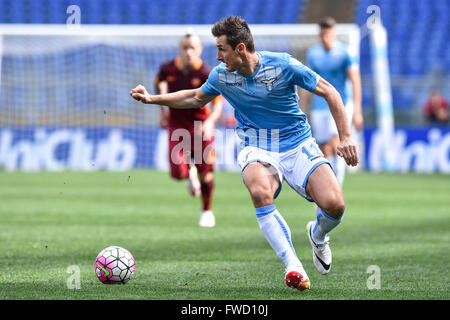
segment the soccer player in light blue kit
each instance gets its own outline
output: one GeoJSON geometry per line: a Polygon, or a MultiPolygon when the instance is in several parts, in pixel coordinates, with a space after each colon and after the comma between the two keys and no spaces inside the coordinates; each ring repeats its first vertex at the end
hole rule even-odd
{"type": "MultiPolygon", "coordinates": [[[[319,22],[321,43],[310,48],[307,53],[307,62],[308,66],[335,87],[341,96],[345,106],[348,120],[352,121],[356,130],[361,130],[363,125],[363,119],[361,105],[361,82],[358,61],[354,50],[347,45],[336,40],[336,35],[334,30],[335,20],[331,17],[325,17],[319,22]]],[[[345,160],[337,155],[337,146],[339,141],[338,132],[330,111],[326,100],[319,96],[314,96],[312,103],[312,110],[310,114],[310,118],[313,135],[325,157],[329,160],[333,167],[340,185],[343,185],[346,168],[345,160]]],[[[310,101],[311,94],[307,91],[303,90],[300,105],[301,109],[305,112],[310,101]]]]}
{"type": "Polygon", "coordinates": [[[301,291],[310,288],[310,280],[292,245],[290,229],[275,205],[274,200],[279,193],[284,179],[298,193],[305,198],[317,204],[316,220],[308,223],[307,228],[308,237],[312,245],[314,265],[320,273],[327,274],[330,270],[332,258],[327,234],[340,223],[345,209],[343,194],[329,163],[324,157],[311,135],[311,131],[305,115],[299,108],[296,90],[297,85],[325,98],[336,121],[340,139],[337,151],[349,165],[355,166],[359,162],[355,144],[352,139],[343,103],[339,93],[326,81],[287,53],[256,52],[251,32],[245,20],[239,17],[228,17],[217,22],[212,29],[212,34],[216,37],[217,59],[222,63],[212,70],[207,81],[201,88],[160,95],[150,95],[143,86],[139,85],[129,93],[133,98],[144,103],[166,105],[174,108],[201,107],[221,93],[235,109],[235,116],[238,122],[238,133],[242,140],[243,147],[238,156],[238,161],[242,169],[242,178],[250,194],[261,231],[285,267],[285,281],[287,285],[301,291]]]}

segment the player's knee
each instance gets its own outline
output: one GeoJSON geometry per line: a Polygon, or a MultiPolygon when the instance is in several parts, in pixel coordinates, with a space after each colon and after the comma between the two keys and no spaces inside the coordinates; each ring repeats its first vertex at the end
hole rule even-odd
{"type": "Polygon", "coordinates": [[[327,214],[333,217],[338,219],[344,214],[345,210],[345,202],[343,197],[342,194],[336,194],[332,196],[324,203],[324,204],[322,208],[327,214]]]}
{"type": "Polygon", "coordinates": [[[257,184],[252,186],[248,187],[250,194],[254,204],[259,206],[263,205],[261,206],[269,205],[273,203],[273,198],[272,191],[270,187],[271,186],[266,186],[261,184],[257,184]]]}
{"type": "Polygon", "coordinates": [[[204,174],[200,174],[199,177],[199,179],[201,183],[210,183],[214,178],[213,174],[212,172],[208,172],[204,174]]]}
{"type": "Polygon", "coordinates": [[[336,218],[339,218],[344,214],[345,210],[345,203],[343,199],[341,201],[337,203],[334,207],[334,213],[336,218]]]}

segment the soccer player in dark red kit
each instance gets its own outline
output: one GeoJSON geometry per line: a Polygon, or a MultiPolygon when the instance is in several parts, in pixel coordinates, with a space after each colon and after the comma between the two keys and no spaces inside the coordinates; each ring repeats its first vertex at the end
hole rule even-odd
{"type": "MultiPolygon", "coordinates": [[[[212,211],[212,202],[214,186],[214,178],[213,174],[215,162],[215,156],[213,142],[213,136],[215,125],[221,114],[222,108],[222,98],[219,96],[211,102],[212,110],[206,105],[200,108],[190,109],[178,109],[162,106],[160,114],[160,127],[168,129],[169,143],[169,152],[170,174],[172,178],[179,180],[185,180],[189,191],[194,196],[201,196],[203,206],[199,221],[200,227],[215,227],[215,217],[212,211]]],[[[162,64],[155,80],[157,92],[161,94],[175,92],[181,90],[198,88],[207,80],[210,70],[201,60],[202,47],[200,39],[196,34],[188,33],[180,40],[179,51],[179,56],[174,59],[162,64]]]]}

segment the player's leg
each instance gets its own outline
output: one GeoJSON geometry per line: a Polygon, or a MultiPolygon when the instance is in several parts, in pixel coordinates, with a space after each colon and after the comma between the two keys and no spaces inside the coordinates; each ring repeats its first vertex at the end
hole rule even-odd
{"type": "Polygon", "coordinates": [[[182,163],[178,164],[170,163],[170,177],[176,180],[186,180],[189,174],[189,167],[186,163],[182,163]]]}
{"type": "Polygon", "coordinates": [[[315,169],[309,176],[306,186],[306,192],[314,201],[317,205],[316,212],[316,220],[308,222],[307,227],[308,237],[312,246],[313,252],[313,261],[316,268],[321,274],[327,274],[331,269],[332,256],[330,250],[328,233],[338,226],[342,219],[345,208],[344,198],[339,184],[330,166],[326,164],[322,164],[315,169]]]}
{"type": "Polygon", "coordinates": [[[332,158],[334,171],[339,184],[342,188],[343,184],[345,175],[347,167],[345,160],[345,159],[337,155],[337,147],[339,143],[339,139],[338,136],[333,136],[332,147],[332,151],[333,153],[332,158]]]}
{"type": "Polygon", "coordinates": [[[344,207],[342,192],[328,161],[319,149],[314,139],[312,138],[305,141],[296,148],[282,157],[281,162],[288,172],[285,176],[287,183],[302,196],[310,201],[316,202],[317,208],[317,221],[308,222],[308,230],[311,229],[311,225],[314,224],[312,231],[313,238],[308,234],[313,250],[313,257],[314,265],[320,273],[325,274],[329,272],[331,264],[331,252],[329,247],[327,233],[331,231],[340,222],[344,207]]]}
{"type": "Polygon", "coordinates": [[[202,171],[200,171],[200,182],[201,186],[202,204],[202,209],[205,211],[212,210],[212,205],[213,193],[215,185],[215,183],[213,171],[206,172],[202,171]]]}
{"type": "MultiPolygon", "coordinates": [[[[195,164],[198,172],[200,183],[201,196],[202,206],[202,211],[200,215],[199,222],[200,227],[214,227],[216,222],[215,221],[215,217],[212,210],[212,205],[213,193],[215,185],[214,177],[215,153],[213,141],[213,137],[211,140],[203,141],[202,146],[201,152],[202,156],[201,162],[195,164]]],[[[191,147],[194,148],[195,146],[191,147]]]]}
{"type": "Polygon", "coordinates": [[[291,239],[291,233],[289,227],[284,219],[278,211],[274,203],[274,198],[280,190],[281,186],[281,181],[280,176],[275,168],[268,164],[255,161],[244,166],[242,174],[243,181],[249,192],[255,208],[256,215],[260,229],[266,239],[284,265],[286,270],[285,281],[288,286],[301,290],[306,289],[310,287],[310,282],[306,273],[302,265],[295,252],[291,239]]]}
{"type": "Polygon", "coordinates": [[[343,185],[344,175],[345,177],[346,165],[345,160],[337,155],[337,147],[339,143],[339,139],[338,135],[333,134],[328,141],[328,142],[320,145],[320,148],[324,155],[329,161],[332,167],[338,181],[341,186],[343,185]]]}
{"type": "MultiPolygon", "coordinates": [[[[173,127],[169,127],[168,133],[169,143],[168,142],[169,148],[168,152],[170,168],[170,176],[175,179],[180,180],[186,180],[186,184],[189,192],[191,195],[195,196],[200,194],[200,184],[197,175],[197,171],[195,167],[190,167],[188,155],[184,154],[191,149],[190,141],[185,141],[180,135],[180,140],[172,137],[178,137],[178,134],[174,136],[174,131],[179,130],[186,130],[173,127]]],[[[185,134],[190,134],[187,130],[185,134]]]]}
{"type": "MultiPolygon", "coordinates": [[[[180,180],[188,179],[189,175],[189,166],[187,162],[184,154],[183,149],[177,148],[177,142],[173,141],[169,140],[169,153],[168,151],[170,169],[169,171],[170,175],[173,179],[180,180]]],[[[171,136],[169,129],[169,137],[171,136]]]]}
{"type": "Polygon", "coordinates": [[[273,205],[274,201],[274,196],[280,187],[280,182],[276,171],[270,164],[254,161],[246,166],[242,173],[243,180],[249,192],[255,208],[273,205]]]}
{"type": "Polygon", "coordinates": [[[337,164],[338,166],[337,159],[338,159],[337,152],[337,146],[339,142],[339,139],[337,135],[331,135],[327,141],[327,142],[320,144],[319,147],[322,152],[324,156],[329,162],[333,170],[336,174],[336,176],[338,171],[337,168],[337,164]]]}
{"type": "Polygon", "coordinates": [[[213,213],[212,208],[213,193],[215,185],[214,177],[212,169],[204,169],[205,166],[201,167],[197,166],[199,172],[201,189],[202,211],[200,215],[199,222],[200,227],[214,227],[216,222],[215,217],[213,213]]]}
{"type": "Polygon", "coordinates": [[[329,165],[323,164],[317,167],[309,176],[306,186],[306,192],[323,211],[329,216],[335,219],[340,219],[344,213],[345,205],[343,194],[338,182],[334,174],[329,165]]]}
{"type": "Polygon", "coordinates": [[[201,186],[199,180],[198,173],[197,169],[195,165],[190,164],[189,166],[188,164],[188,178],[186,178],[186,184],[188,191],[191,195],[195,197],[199,197],[201,193],[201,186]]]}

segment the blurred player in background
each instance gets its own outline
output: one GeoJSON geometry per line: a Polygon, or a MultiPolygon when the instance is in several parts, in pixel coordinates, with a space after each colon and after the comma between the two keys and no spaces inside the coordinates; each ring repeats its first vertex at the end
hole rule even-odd
{"type": "MultiPolygon", "coordinates": [[[[213,134],[216,122],[220,117],[222,109],[222,98],[218,97],[211,102],[213,111],[206,104],[200,108],[177,109],[164,106],[160,106],[160,127],[168,129],[170,174],[172,178],[180,180],[185,179],[189,192],[194,196],[201,196],[203,209],[200,215],[199,223],[200,227],[215,227],[215,217],[212,211],[212,204],[214,185],[214,176],[213,176],[215,157],[213,146],[213,134]],[[179,133],[183,134],[183,129],[188,130],[190,137],[190,145],[185,148],[179,147],[181,137],[179,133]],[[192,164],[196,152],[206,153],[209,161],[192,164]],[[197,135],[197,141],[201,141],[201,144],[195,144],[195,135],[197,135]],[[201,150],[194,149],[201,148],[201,150]]],[[[198,88],[207,80],[210,70],[201,60],[202,47],[200,39],[196,34],[188,33],[180,40],[179,49],[179,56],[174,59],[163,64],[160,68],[155,80],[157,93],[164,94],[181,90],[198,88]]]]}
{"type": "MultiPolygon", "coordinates": [[[[319,22],[321,43],[312,47],[308,50],[306,59],[308,66],[335,87],[340,94],[344,103],[349,121],[353,123],[355,129],[359,131],[363,128],[363,119],[361,103],[361,80],[358,62],[356,57],[348,46],[336,40],[336,35],[334,29],[335,22],[334,18],[326,17],[319,22]],[[347,80],[350,80],[353,93],[353,99],[347,87],[347,80]]],[[[337,146],[339,142],[338,132],[336,126],[329,109],[326,100],[319,96],[313,96],[311,112],[307,112],[311,98],[311,94],[303,89],[300,106],[305,113],[310,113],[310,118],[313,134],[325,157],[329,160],[333,167],[337,178],[342,187],[346,169],[345,160],[337,155],[337,146]]]]}
{"type": "Polygon", "coordinates": [[[325,98],[336,122],[339,135],[338,154],[344,158],[348,165],[355,166],[359,161],[355,143],[352,138],[349,125],[342,100],[335,88],[313,71],[287,53],[277,53],[255,50],[252,34],[245,20],[239,17],[229,17],[219,21],[212,27],[212,32],[216,39],[217,58],[221,63],[211,71],[207,81],[198,89],[186,90],[160,95],[150,95],[143,86],[139,85],[130,91],[130,95],[135,99],[144,103],[166,105],[176,108],[199,108],[221,94],[234,107],[238,131],[244,145],[237,158],[242,170],[242,179],[248,190],[255,209],[255,213],[261,232],[285,267],[285,284],[301,291],[310,288],[310,281],[292,245],[290,228],[274,204],[274,200],[280,192],[284,179],[302,197],[317,204],[316,220],[307,223],[307,236],[312,246],[314,266],[322,274],[327,274],[331,269],[332,256],[327,234],[340,224],[345,208],[345,204],[341,188],[329,164],[315,142],[305,115],[298,106],[297,85],[325,98]]]}
{"type": "Polygon", "coordinates": [[[429,97],[426,103],[424,104],[423,109],[425,117],[428,123],[433,124],[447,125],[449,121],[449,117],[448,104],[444,97],[440,93],[437,89],[432,89],[429,94],[429,97]]]}

